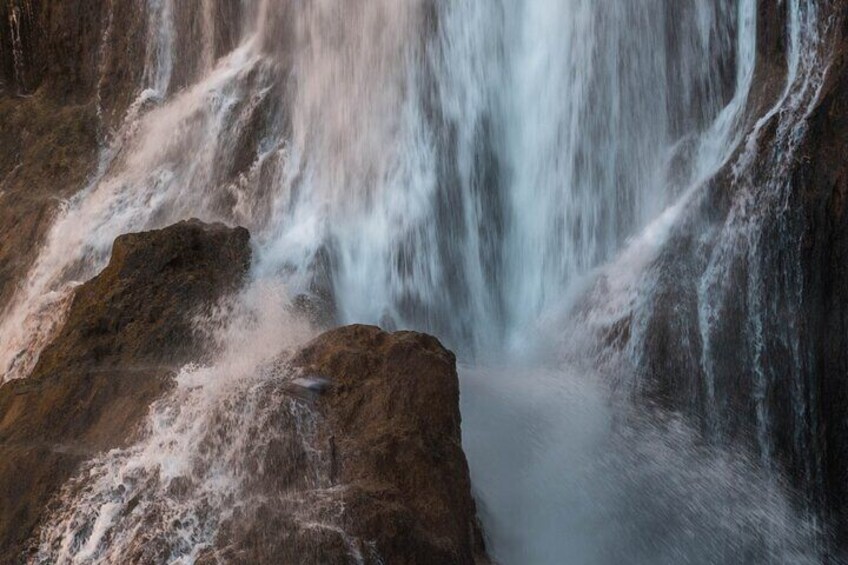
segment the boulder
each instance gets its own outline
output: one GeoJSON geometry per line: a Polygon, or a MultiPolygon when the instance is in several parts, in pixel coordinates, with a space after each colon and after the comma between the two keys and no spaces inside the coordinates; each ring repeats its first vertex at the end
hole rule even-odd
{"type": "Polygon", "coordinates": [[[0,386],[0,555],[19,555],[52,498],[83,460],[97,453],[128,443],[151,403],[169,388],[172,372],[187,361],[202,358],[202,341],[194,328],[193,317],[214,306],[219,299],[238,288],[247,271],[250,259],[249,235],[246,229],[204,224],[192,219],[161,230],[119,236],[115,241],[110,262],[100,274],[76,290],[64,327],[42,354],[30,377],[0,386]]]}
{"type": "Polygon", "coordinates": [[[470,483],[468,468],[461,443],[458,381],[454,355],[431,336],[414,332],[387,333],[376,327],[355,325],[325,333],[299,352],[292,363],[328,385],[318,404],[326,420],[338,482],[346,487],[344,499],[346,529],[358,537],[373,541],[377,552],[385,563],[472,563],[486,561],[470,483]]]}
{"type": "Polygon", "coordinates": [[[348,563],[461,564],[488,563],[472,497],[468,468],[461,444],[458,382],[454,355],[431,336],[414,332],[388,333],[374,326],[353,325],[332,330],[316,338],[284,363],[286,376],[276,384],[314,417],[310,436],[305,447],[292,437],[296,407],[277,400],[276,430],[264,430],[262,437],[275,436],[256,465],[257,470],[241,499],[262,501],[239,510],[222,525],[215,546],[199,562],[306,564],[348,563]]]}

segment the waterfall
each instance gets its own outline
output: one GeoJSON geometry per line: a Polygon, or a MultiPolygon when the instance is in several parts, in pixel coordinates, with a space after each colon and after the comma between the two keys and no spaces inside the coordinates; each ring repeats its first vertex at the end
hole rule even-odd
{"type": "MultiPolygon", "coordinates": [[[[70,280],[84,280],[102,266],[113,238],[123,232],[159,226],[187,215],[247,224],[259,239],[259,271],[264,277],[284,273],[297,293],[316,288],[316,271],[326,271],[340,322],[364,321],[433,331],[464,351],[498,348],[507,335],[525,335],[539,316],[557,306],[571,283],[608,259],[686,188],[672,184],[669,167],[693,167],[687,152],[733,94],[723,77],[732,58],[737,15],[728,7],[679,9],[678,28],[669,32],[666,3],[655,1],[638,8],[588,2],[536,2],[525,7],[417,1],[399,6],[386,2],[344,8],[308,1],[293,9],[261,2],[245,24],[240,45],[222,58],[197,82],[170,96],[175,30],[173,6],[164,0],[150,4],[146,64],[139,98],[130,111],[104,171],[62,212],[25,287],[4,319],[6,342],[1,357],[9,378],[25,375],[37,355],[21,362],[17,352],[38,350],[30,342],[56,324],[43,321],[45,295],[58,292],[70,280]],[[629,32],[634,24],[649,31],[650,42],[635,41],[629,32]],[[683,97],[676,96],[677,72],[690,72],[683,97]]],[[[199,61],[208,60],[208,40],[203,41],[199,61]]],[[[698,162],[704,175],[716,166],[698,162]]]]}
{"type": "MultiPolygon", "coordinates": [[[[779,375],[790,380],[794,458],[806,463],[805,480],[820,491],[807,421],[810,408],[800,327],[775,323],[776,308],[801,308],[802,300],[787,173],[804,133],[804,120],[818,97],[827,63],[824,2],[785,0],[786,54],[776,95],[757,82],[767,70],[759,49],[758,0],[620,2],[616,0],[375,0],[359,2],[249,0],[240,4],[238,21],[223,22],[215,0],[202,2],[196,53],[179,46],[188,33],[173,0],[148,0],[144,74],[119,129],[105,135],[98,168],[86,187],[62,205],[31,270],[0,319],[0,364],[5,380],[26,377],[63,318],[72,289],[105,266],[114,237],[192,217],[248,226],[253,234],[255,258],[244,308],[278,313],[298,294],[329,296],[335,320],[433,332],[461,353],[466,446],[493,555],[507,562],[557,562],[571,549],[577,562],[633,562],[815,561],[815,522],[785,494],[777,462],[772,394],[779,375]],[[657,388],[673,390],[684,417],[655,422],[640,412],[632,397],[657,388]],[[734,455],[732,442],[744,436],[734,383],[741,373],[753,404],[753,456],[734,455]],[[671,335],[673,367],[662,364],[660,329],[671,335]],[[772,257],[764,239],[783,237],[787,257],[772,257]],[[728,202],[720,220],[702,210],[723,197],[728,202]],[[671,531],[662,550],[641,538],[658,536],[665,525],[671,531]],[[236,32],[231,50],[217,40],[225,24],[236,32]],[[759,158],[767,142],[776,147],[764,166],[759,158]],[[633,516],[625,505],[639,505],[647,517],[633,516]],[[736,485],[731,495],[712,500],[729,485],[736,485]],[[536,467],[519,468],[524,456],[536,467]]],[[[88,475],[71,484],[42,538],[40,559],[107,561],[138,542],[136,529],[116,532],[115,516],[133,500],[181,524],[177,542],[169,537],[168,558],[190,560],[211,544],[220,521],[189,506],[162,509],[169,482],[140,480],[191,460],[200,433],[191,422],[236,406],[248,410],[234,426],[243,430],[265,416],[250,403],[281,375],[265,370],[277,351],[256,348],[244,359],[238,328],[256,337],[294,323],[269,314],[270,319],[249,331],[233,319],[220,366],[183,369],[175,394],[153,407],[146,440],[89,463],[88,475]],[[174,452],[158,453],[170,437],[174,452]]],[[[209,472],[198,489],[215,511],[231,512],[244,477],[227,476],[224,486],[209,472]]],[[[243,453],[240,436],[221,448],[225,462],[243,453]]],[[[103,50],[113,33],[110,12],[103,50]]]]}
{"type": "Polygon", "coordinates": [[[115,449],[89,462],[78,478],[67,484],[61,497],[72,502],[53,514],[42,531],[39,547],[31,561],[37,563],[106,563],[129,560],[191,564],[214,546],[215,537],[224,521],[263,503],[263,491],[250,493],[249,482],[263,476],[267,453],[283,444],[307,462],[304,471],[287,490],[284,504],[289,505],[298,525],[315,528],[340,528],[335,519],[341,509],[321,503],[330,487],[328,462],[314,438],[319,417],[285,391],[295,374],[276,359],[282,346],[291,348],[309,338],[309,331],[282,310],[268,307],[280,300],[278,287],[264,285],[252,290],[217,337],[229,346],[213,367],[186,366],[176,378],[176,392],[152,405],[144,440],[126,449],[115,449]],[[278,328],[288,328],[282,336],[278,328]],[[262,439],[255,436],[262,429],[262,439]]]}

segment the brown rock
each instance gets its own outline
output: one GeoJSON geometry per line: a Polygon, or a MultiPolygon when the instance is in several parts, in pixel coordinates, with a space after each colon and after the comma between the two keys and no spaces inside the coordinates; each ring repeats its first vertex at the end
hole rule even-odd
{"type": "Polygon", "coordinates": [[[0,165],[0,225],[4,227],[0,237],[0,308],[4,307],[34,260],[60,201],[70,197],[83,186],[96,165],[97,143],[97,119],[94,105],[59,105],[43,96],[21,99],[0,97],[0,165]]]}
{"type": "Polygon", "coordinates": [[[250,261],[249,235],[246,229],[204,224],[194,219],[157,231],[120,236],[115,242],[111,261],[101,274],[77,289],[64,328],[42,355],[30,378],[7,383],[0,388],[0,556],[18,556],[44,513],[47,503],[84,459],[100,451],[126,444],[152,401],[168,389],[171,371],[188,359],[197,359],[202,352],[192,321],[193,315],[214,304],[217,299],[239,287],[250,261]]]}
{"type": "Polygon", "coordinates": [[[325,333],[303,349],[293,361],[307,372],[329,379],[333,385],[320,401],[334,439],[339,481],[349,487],[345,502],[350,531],[361,538],[375,541],[378,554],[388,563],[472,563],[484,555],[465,457],[461,445],[458,381],[454,356],[433,337],[413,332],[386,333],[375,327],[355,325],[325,333]]]}
{"type": "MultiPolygon", "coordinates": [[[[355,325],[332,330],[317,338],[295,355],[293,364],[310,386],[313,407],[321,416],[320,444],[328,460],[323,471],[330,475],[330,484],[324,489],[335,501],[320,497],[307,505],[313,509],[322,504],[342,509],[336,528],[305,529],[290,517],[298,512],[284,506],[291,494],[281,497],[281,501],[236,517],[224,526],[218,546],[226,548],[227,562],[322,563],[349,563],[353,551],[366,563],[443,564],[488,563],[471,493],[468,468],[461,444],[458,382],[454,356],[433,337],[413,332],[387,333],[374,326],[355,325]]],[[[279,482],[293,466],[304,465],[290,457],[276,465],[264,464],[268,477],[261,486],[267,491],[292,489],[292,481],[279,482]]]]}

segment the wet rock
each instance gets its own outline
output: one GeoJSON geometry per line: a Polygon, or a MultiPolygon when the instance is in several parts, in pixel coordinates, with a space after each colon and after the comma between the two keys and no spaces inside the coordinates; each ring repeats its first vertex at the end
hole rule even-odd
{"type": "MultiPolygon", "coordinates": [[[[318,415],[310,457],[294,444],[270,450],[248,494],[269,502],[241,510],[223,525],[217,544],[218,548],[205,558],[211,563],[217,558],[236,563],[347,563],[464,564],[488,563],[472,497],[468,469],[461,443],[458,383],[454,356],[433,337],[413,332],[387,333],[374,326],[353,325],[329,331],[305,346],[291,361],[297,376],[290,383],[309,393],[291,393],[318,415]],[[321,478],[316,485],[299,484],[317,468],[321,478]]],[[[278,423],[293,426],[289,409],[283,409],[278,423]]]]}
{"type": "Polygon", "coordinates": [[[5,228],[0,236],[0,308],[6,304],[30,266],[61,201],[70,197],[85,185],[96,169],[98,148],[110,131],[117,126],[140,89],[144,63],[147,19],[143,3],[86,1],[12,0],[0,4],[0,125],[0,224],[5,228]]]}
{"type": "MultiPolygon", "coordinates": [[[[792,181],[796,197],[792,204],[802,213],[801,247],[804,288],[802,307],[805,315],[801,323],[805,336],[804,351],[809,357],[809,383],[806,389],[815,407],[810,424],[820,434],[815,445],[822,465],[822,475],[809,477],[813,481],[822,480],[824,491],[824,505],[833,525],[838,546],[848,553],[848,439],[848,298],[848,148],[848,6],[841,6],[834,21],[840,24],[834,48],[835,55],[818,105],[810,117],[807,141],[800,151],[792,181]]],[[[795,460],[796,472],[805,473],[804,460],[795,460]]]]}
{"type": "MultiPolygon", "coordinates": [[[[0,2],[0,181],[0,269],[0,309],[7,304],[30,267],[60,204],[86,185],[98,167],[98,149],[110,143],[141,93],[150,87],[154,64],[151,44],[158,29],[150,29],[152,5],[147,2],[87,0],[11,0],[0,2]]],[[[176,66],[173,71],[172,91],[185,86],[188,79],[186,65],[196,65],[204,46],[198,35],[202,19],[195,3],[179,0],[175,1],[176,66]]],[[[214,26],[211,48],[213,61],[233,47],[242,21],[243,4],[237,0],[216,0],[208,4],[214,26]]],[[[138,103],[142,113],[148,108],[138,103]]]]}
{"type": "Polygon", "coordinates": [[[8,302],[30,266],[55,215],[55,210],[61,201],[70,197],[84,184],[96,165],[98,129],[94,104],[60,105],[41,96],[24,99],[4,98],[0,97],[0,207],[0,225],[4,229],[0,233],[0,309],[8,302]]]}
{"type": "Polygon", "coordinates": [[[324,334],[303,349],[293,361],[307,372],[330,379],[333,388],[319,400],[333,438],[339,469],[339,482],[347,486],[344,496],[348,531],[360,538],[374,542],[376,550],[386,563],[471,563],[485,560],[466,461],[461,445],[459,389],[454,356],[433,337],[413,332],[386,333],[373,326],[349,326],[324,334]]]}
{"type": "Polygon", "coordinates": [[[303,293],[295,296],[292,302],[292,309],[295,314],[309,321],[314,327],[321,328],[325,328],[332,327],[334,318],[334,309],[332,297],[326,294],[311,294],[303,293]]]}
{"type": "Polygon", "coordinates": [[[76,290],[65,325],[44,352],[30,377],[0,386],[0,556],[19,555],[50,500],[82,461],[97,453],[126,444],[153,401],[169,388],[172,371],[188,360],[197,360],[202,354],[201,342],[194,328],[193,317],[214,305],[218,299],[239,287],[250,261],[249,235],[246,229],[204,224],[194,219],[161,230],[120,236],[114,244],[111,262],[99,275],[76,290]]]}
{"type": "MultiPolygon", "coordinates": [[[[798,495],[795,503],[822,519],[824,559],[842,563],[848,547],[848,386],[848,159],[848,7],[842,2],[822,9],[832,23],[827,45],[833,53],[821,91],[805,118],[805,128],[798,128],[798,147],[777,181],[770,178],[786,144],[777,137],[777,116],[764,126],[752,167],[751,184],[742,190],[781,190],[786,196],[780,207],[769,206],[769,199],[758,199],[756,230],[737,246],[743,251],[725,259],[722,282],[729,290],[710,303],[710,375],[704,370],[704,346],[698,310],[699,289],[717,240],[728,219],[737,187],[724,170],[712,181],[705,199],[673,236],[653,267],[655,285],[641,356],[648,397],[674,410],[684,412],[714,437],[747,447],[751,453],[768,457],[798,495]],[[763,338],[761,342],[751,338],[754,324],[763,338]]],[[[780,69],[784,69],[785,38],[779,33],[787,6],[761,2],[760,50],[763,55],[756,80],[760,91],[768,84],[782,85],[780,69]]],[[[762,95],[752,102],[762,108],[762,95]]]]}
{"type": "Polygon", "coordinates": [[[47,79],[57,91],[73,96],[85,96],[97,80],[97,58],[106,3],[81,0],[71,0],[59,2],[47,0],[11,0],[0,7],[0,80],[12,93],[25,94],[33,92],[47,79]]]}
{"type": "Polygon", "coordinates": [[[322,329],[328,329],[337,325],[338,314],[333,291],[333,276],[332,271],[333,251],[330,246],[324,245],[317,252],[308,266],[309,280],[307,292],[299,294],[293,298],[294,311],[299,315],[305,318],[316,327],[322,329]]]}

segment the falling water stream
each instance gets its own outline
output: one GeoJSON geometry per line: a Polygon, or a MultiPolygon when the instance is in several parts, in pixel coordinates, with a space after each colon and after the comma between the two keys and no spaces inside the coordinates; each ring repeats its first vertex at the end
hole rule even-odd
{"type": "MultiPolygon", "coordinates": [[[[269,360],[309,335],[285,314],[287,297],[306,292],[332,296],[338,320],[429,331],[460,352],[464,443],[491,555],[505,563],[650,563],[817,562],[815,522],[794,504],[778,474],[769,471],[769,407],[758,406],[759,452],[748,456],[721,440],[725,411],[714,365],[719,351],[717,328],[733,256],[757,253],[758,213],[782,198],[780,167],[788,164],[824,72],[818,1],[785,0],[787,49],[781,94],[770,98],[756,91],[758,12],[757,0],[682,1],[504,0],[246,1],[238,22],[217,21],[212,1],[202,3],[197,78],[179,89],[174,83],[178,26],[172,0],[147,0],[148,36],[143,83],[121,126],[105,137],[98,170],[87,186],[63,206],[29,275],[0,320],[0,364],[7,379],[25,377],[63,316],[71,289],[103,268],[116,235],[164,226],[187,217],[245,225],[253,234],[255,262],[240,308],[252,314],[226,321],[219,365],[183,369],[175,394],[152,407],[146,440],[95,460],[66,491],[64,503],[42,533],[40,559],[72,562],[107,561],[139,543],[143,521],[117,521],[129,504],[160,518],[169,560],[187,563],[212,544],[221,521],[237,504],[241,476],[227,467],[250,451],[235,431],[215,453],[224,468],[211,472],[198,451],[204,428],[230,409],[231,428],[245,433],[263,419],[255,397],[281,375],[267,369],[269,360]],[[699,357],[711,406],[706,443],[693,423],[678,415],[652,413],[635,402],[648,324],[658,295],[652,266],[721,170],[739,187],[728,220],[719,232],[698,286],[699,357]],[[784,155],[765,186],[750,180],[762,128],[776,114],[784,155]],[[169,481],[190,472],[196,479],[194,502],[168,501],[169,481]],[[215,29],[235,25],[241,37],[235,49],[215,59],[215,29]],[[630,325],[628,346],[616,350],[604,336],[625,319],[630,325]]],[[[763,332],[756,271],[748,283],[752,378],[761,379],[757,332],[763,332]]]]}

